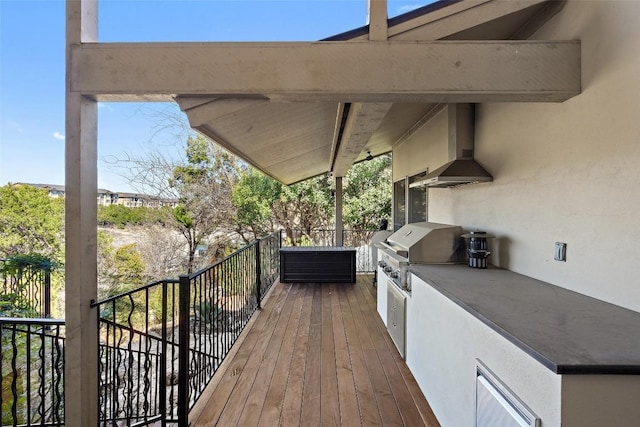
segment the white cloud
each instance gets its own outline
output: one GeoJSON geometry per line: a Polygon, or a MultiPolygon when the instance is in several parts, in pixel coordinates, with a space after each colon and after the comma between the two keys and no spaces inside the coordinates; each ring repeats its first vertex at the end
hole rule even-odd
{"type": "Polygon", "coordinates": [[[53,133],[53,137],[57,140],[65,140],[65,135],[61,134],[61,133],[57,131],[53,133]]]}
{"type": "Polygon", "coordinates": [[[12,121],[8,121],[10,122],[7,122],[8,127],[13,129],[14,130],[19,133],[23,133],[23,129],[21,125],[19,123],[12,121]]]}

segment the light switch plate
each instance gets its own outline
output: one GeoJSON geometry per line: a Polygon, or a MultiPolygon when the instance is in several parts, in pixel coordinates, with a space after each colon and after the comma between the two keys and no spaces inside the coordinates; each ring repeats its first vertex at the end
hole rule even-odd
{"type": "Polygon", "coordinates": [[[560,242],[555,242],[555,249],[554,260],[566,262],[566,243],[560,242]]]}

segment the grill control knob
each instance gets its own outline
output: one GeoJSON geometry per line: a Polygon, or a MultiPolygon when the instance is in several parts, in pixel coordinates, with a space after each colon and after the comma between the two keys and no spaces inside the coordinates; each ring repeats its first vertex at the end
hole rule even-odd
{"type": "Polygon", "coordinates": [[[386,266],[384,267],[384,271],[385,273],[389,273],[393,270],[391,266],[386,266]]]}
{"type": "Polygon", "coordinates": [[[394,279],[398,279],[400,277],[400,273],[397,269],[396,271],[391,272],[390,276],[394,279]]]}
{"type": "Polygon", "coordinates": [[[387,264],[386,263],[384,260],[380,260],[378,263],[378,267],[379,266],[383,268],[386,267],[387,264]]]}

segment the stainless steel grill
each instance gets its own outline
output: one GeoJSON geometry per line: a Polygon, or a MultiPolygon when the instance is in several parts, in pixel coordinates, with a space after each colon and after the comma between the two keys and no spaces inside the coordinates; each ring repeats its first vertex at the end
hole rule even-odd
{"type": "Polygon", "coordinates": [[[420,222],[405,225],[379,244],[380,252],[380,260],[378,264],[389,279],[405,290],[410,290],[408,268],[409,264],[435,264],[465,262],[464,242],[461,236],[464,232],[460,226],[428,222],[420,222]]]}

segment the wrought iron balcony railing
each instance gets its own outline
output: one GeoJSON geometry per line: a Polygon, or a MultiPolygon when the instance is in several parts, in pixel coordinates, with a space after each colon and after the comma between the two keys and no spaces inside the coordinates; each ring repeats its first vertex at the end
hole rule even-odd
{"type": "Polygon", "coordinates": [[[35,265],[31,265],[27,262],[18,263],[11,259],[0,259],[0,313],[10,311],[14,316],[27,317],[37,317],[46,318],[51,317],[51,270],[35,265]]]}
{"type": "MultiPolygon", "coordinates": [[[[98,358],[99,388],[96,393],[99,403],[99,422],[101,426],[150,425],[158,421],[186,426],[188,422],[188,413],[200,396],[279,274],[279,250],[281,243],[332,246],[335,242],[335,230],[321,230],[313,235],[290,230],[289,234],[275,233],[248,245],[215,264],[192,274],[151,283],[137,289],[94,303],[99,324],[98,358]]],[[[2,352],[0,362],[2,425],[64,425],[64,320],[0,318],[0,330],[2,334],[2,352]]],[[[369,242],[374,231],[345,230],[343,236],[344,244],[358,249],[358,272],[373,271],[369,242]]]]}
{"type": "Polygon", "coordinates": [[[64,339],[65,331],[64,320],[15,318],[0,318],[0,334],[2,342],[2,351],[0,355],[0,407],[2,411],[1,426],[35,425],[46,426],[64,425],[64,339]]]}

